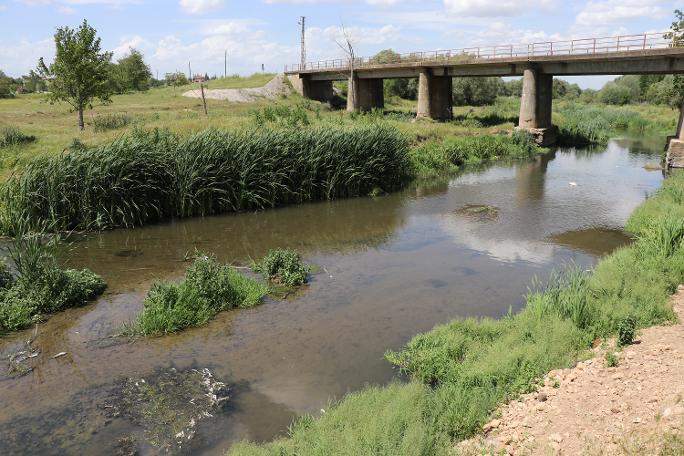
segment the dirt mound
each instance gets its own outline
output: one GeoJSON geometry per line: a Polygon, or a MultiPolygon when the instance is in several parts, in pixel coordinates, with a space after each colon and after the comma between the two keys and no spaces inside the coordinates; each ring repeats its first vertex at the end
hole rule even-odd
{"type": "MultiPolygon", "coordinates": [[[[280,74],[262,87],[241,89],[205,89],[205,99],[223,100],[231,102],[251,102],[260,99],[276,99],[291,92],[291,88],[287,83],[284,75],[280,74]]],[[[182,96],[194,98],[201,98],[201,91],[198,89],[185,92],[182,96]]]]}
{"type": "MultiPolygon", "coordinates": [[[[610,368],[605,353],[613,353],[614,348],[607,345],[596,349],[596,357],[580,363],[574,368],[550,372],[539,390],[507,405],[501,411],[501,417],[484,426],[485,436],[460,443],[456,449],[463,453],[486,454],[567,455],[586,454],[593,455],[662,454],[665,445],[674,445],[684,453],[684,324],[680,322],[674,325],[654,327],[644,330],[635,344],[615,353],[619,365],[610,368]]],[[[684,317],[684,287],[680,287],[673,299],[674,308],[680,318],[684,317]]]]}

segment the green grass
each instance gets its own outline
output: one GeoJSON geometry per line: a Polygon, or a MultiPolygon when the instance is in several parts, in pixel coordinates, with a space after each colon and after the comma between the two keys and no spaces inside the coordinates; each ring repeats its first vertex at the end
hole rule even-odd
{"type": "Polygon", "coordinates": [[[589,273],[572,268],[564,274],[557,274],[544,287],[536,285],[527,297],[527,306],[519,313],[499,320],[485,319],[457,320],[417,336],[401,351],[387,353],[387,358],[412,378],[408,384],[368,389],[352,394],[317,419],[307,418],[295,425],[289,438],[263,445],[242,443],[230,450],[233,455],[315,455],[334,448],[344,454],[399,454],[406,447],[416,454],[438,454],[450,452],[454,441],[469,437],[478,432],[500,405],[536,388],[541,378],[550,370],[570,366],[579,358],[587,355],[593,339],[617,336],[627,319],[632,319],[635,329],[675,319],[668,297],[684,279],[684,228],[673,220],[682,212],[681,192],[684,188],[684,173],[679,173],[669,178],[655,195],[633,214],[629,224],[636,238],[634,243],[607,256],[589,273]],[[377,421],[380,416],[385,423],[401,423],[405,432],[377,432],[377,421]],[[379,401],[382,396],[396,400],[379,401]]]}
{"type": "Polygon", "coordinates": [[[299,253],[293,250],[287,249],[275,249],[269,251],[265,257],[258,263],[254,265],[254,270],[261,273],[266,279],[277,284],[282,284],[291,287],[299,286],[305,283],[308,275],[311,271],[310,267],[304,263],[299,253]]]}
{"type": "Polygon", "coordinates": [[[0,332],[20,330],[29,326],[33,323],[41,320],[43,316],[71,307],[82,305],[94,299],[104,291],[106,285],[102,278],[88,270],[63,269],[58,265],[53,252],[55,241],[51,236],[41,231],[32,231],[24,218],[16,218],[14,224],[15,238],[11,240],[8,249],[14,268],[10,269],[4,260],[0,261],[0,332]]]}
{"type": "Polygon", "coordinates": [[[0,130],[0,148],[8,148],[14,146],[18,146],[34,142],[36,141],[36,137],[31,135],[24,134],[22,131],[17,128],[13,127],[5,127],[0,130]]]}
{"type": "Polygon", "coordinates": [[[148,336],[174,333],[187,328],[204,324],[219,312],[234,308],[248,308],[259,304],[267,291],[266,287],[251,279],[244,276],[229,266],[220,264],[212,257],[199,257],[187,270],[185,279],[179,283],[170,283],[158,282],[153,285],[144,301],[143,310],[131,326],[126,328],[125,333],[148,336]]]}
{"type": "Polygon", "coordinates": [[[415,170],[415,174],[421,177],[428,177],[453,173],[461,167],[467,165],[477,165],[503,157],[514,157],[518,158],[527,157],[540,152],[531,136],[523,132],[517,132],[511,135],[504,134],[494,135],[466,136],[439,141],[427,142],[410,150],[410,157],[415,170]]]}
{"type": "Polygon", "coordinates": [[[157,130],[132,132],[109,144],[89,149],[81,149],[33,160],[21,173],[9,179],[1,194],[3,226],[11,234],[11,220],[18,214],[27,214],[33,223],[46,223],[58,230],[100,230],[121,227],[129,228],[175,217],[201,216],[229,212],[270,208],[287,204],[345,197],[365,196],[378,188],[389,191],[400,188],[410,177],[406,138],[396,130],[382,125],[365,125],[356,127],[336,126],[299,129],[250,130],[239,133],[210,129],[185,138],[157,130]]]}

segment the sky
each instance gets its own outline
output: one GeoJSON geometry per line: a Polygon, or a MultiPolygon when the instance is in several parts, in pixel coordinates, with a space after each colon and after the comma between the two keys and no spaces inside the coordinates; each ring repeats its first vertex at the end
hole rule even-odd
{"type": "MultiPolygon", "coordinates": [[[[186,0],[154,1],[150,0],[0,0],[0,70],[16,78],[35,67],[40,56],[49,62],[54,54],[53,33],[58,26],[76,26],[85,18],[98,31],[104,49],[113,51],[115,60],[126,55],[131,47],[142,51],[154,74],[160,75],[177,70],[187,72],[190,61],[193,73],[224,75],[224,52],[228,52],[228,73],[251,74],[259,71],[280,72],[285,65],[299,62],[300,42],[299,16],[306,16],[307,61],[344,57],[337,44],[344,28],[353,41],[357,56],[370,56],[388,47],[400,53],[504,44],[517,44],[543,41],[664,31],[671,25],[674,8],[684,8],[684,0],[585,0],[573,1],[551,0],[186,0]]],[[[599,88],[611,77],[578,77],[567,79],[584,87],[599,88]]]]}

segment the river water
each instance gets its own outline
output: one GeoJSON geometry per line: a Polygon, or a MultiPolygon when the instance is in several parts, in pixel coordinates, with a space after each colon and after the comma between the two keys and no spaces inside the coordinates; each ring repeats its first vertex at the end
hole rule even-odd
{"type": "MultiPolygon", "coordinates": [[[[406,191],[379,198],[364,198],[303,205],[256,213],[187,220],[137,229],[108,232],[76,240],[63,255],[71,267],[87,267],[102,275],[110,285],[105,295],[94,304],[60,313],[39,326],[34,346],[40,349],[33,373],[13,379],[0,369],[0,454],[114,454],[120,437],[141,435],[140,429],[126,420],[108,417],[102,411],[110,386],[128,377],[139,378],[165,368],[206,368],[231,387],[229,405],[219,414],[201,423],[191,451],[198,454],[224,454],[233,441],[244,439],[266,441],[285,434],[290,421],[298,414],[320,412],[331,400],[370,384],[385,384],[398,376],[383,356],[385,350],[401,348],[412,336],[457,317],[476,316],[498,317],[520,308],[531,282],[573,262],[587,268],[605,254],[630,241],[622,230],[631,212],[660,186],[663,172],[645,170],[646,163],[659,163],[663,139],[615,139],[606,147],[593,150],[562,150],[530,160],[498,164],[461,174],[453,179],[412,185],[406,191]],[[294,247],[321,270],[301,292],[284,300],[270,298],[254,309],[224,312],[206,326],[167,337],[130,341],[111,337],[140,310],[145,293],[155,279],[180,279],[188,264],[184,258],[195,249],[214,253],[220,260],[242,265],[276,247],[294,247]],[[463,213],[466,205],[487,205],[497,209],[483,215],[463,213]],[[61,351],[68,355],[53,359],[61,351]]],[[[33,330],[0,337],[0,355],[5,359],[33,335],[33,330]]],[[[142,445],[142,454],[155,454],[153,447],[142,445]]]]}

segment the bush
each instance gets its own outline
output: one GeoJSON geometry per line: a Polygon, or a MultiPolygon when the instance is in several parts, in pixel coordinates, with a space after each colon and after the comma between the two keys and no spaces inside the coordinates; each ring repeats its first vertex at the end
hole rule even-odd
{"type": "Polygon", "coordinates": [[[130,117],[126,114],[107,114],[97,116],[93,119],[93,123],[95,132],[102,132],[114,129],[118,129],[126,127],[130,122],[130,117]]]}
{"type": "Polygon", "coordinates": [[[634,340],[636,335],[636,331],[637,323],[635,319],[631,317],[627,317],[619,321],[617,329],[618,333],[618,337],[617,341],[619,346],[624,346],[632,344],[634,340]]]}
{"type": "MultiPolygon", "coordinates": [[[[54,230],[96,230],[138,226],[173,217],[200,216],[246,210],[255,210],[308,201],[367,195],[376,187],[388,192],[400,188],[411,178],[407,140],[397,130],[381,125],[371,124],[352,128],[332,127],[264,130],[236,133],[210,129],[185,138],[180,138],[165,132],[136,130],[107,145],[32,160],[20,174],[11,177],[0,195],[3,208],[2,219],[7,221],[25,212],[32,223],[49,223],[54,230]]],[[[5,232],[11,231],[11,226],[4,226],[5,232]]]]}
{"type": "Polygon", "coordinates": [[[16,127],[4,127],[0,132],[0,148],[4,148],[12,146],[16,146],[36,141],[36,137],[32,135],[27,135],[22,132],[16,127]]]}
{"type": "Polygon", "coordinates": [[[276,283],[280,283],[292,287],[302,285],[307,281],[307,277],[310,271],[310,267],[304,264],[299,253],[293,250],[285,249],[276,249],[268,252],[261,262],[256,265],[254,269],[258,272],[262,273],[266,279],[276,283]]]}
{"type": "Polygon", "coordinates": [[[257,305],[266,293],[266,288],[253,280],[247,278],[228,266],[219,263],[212,257],[199,257],[187,270],[185,280],[178,284],[157,282],[153,285],[144,301],[143,309],[129,332],[145,335],[160,335],[177,332],[189,327],[202,325],[219,312],[233,308],[245,308],[257,305]]]}

